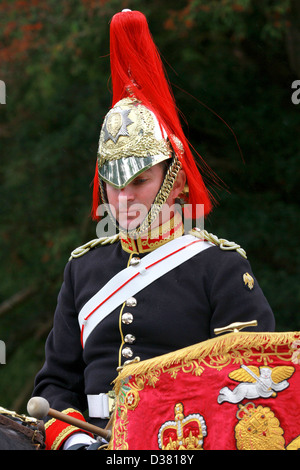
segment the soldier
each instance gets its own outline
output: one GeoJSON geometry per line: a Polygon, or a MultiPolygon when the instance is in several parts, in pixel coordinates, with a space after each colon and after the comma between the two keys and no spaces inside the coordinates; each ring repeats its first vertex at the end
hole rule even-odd
{"type": "MultiPolygon", "coordinates": [[[[191,221],[200,216],[196,209],[201,208],[203,217],[212,210],[212,199],[204,183],[181,127],[174,100],[165,76],[160,58],[150,35],[146,18],[139,12],[127,10],[114,16],[111,23],[111,66],[113,89],[113,103],[102,124],[94,183],[93,217],[98,221],[100,209],[100,237],[74,250],[64,272],[64,280],[58,299],[53,328],[47,340],[45,365],[37,375],[33,395],[45,397],[53,408],[84,420],[83,414],[88,410],[88,420],[104,428],[110,414],[109,397],[118,368],[130,359],[143,360],[164,354],[206,340],[214,335],[214,329],[234,322],[258,320],[257,331],[273,331],[275,327],[273,313],[254,276],[244,251],[240,246],[193,227],[191,221]],[[108,237],[102,233],[103,206],[107,214],[108,225],[116,229],[108,237]]],[[[48,449],[88,447],[95,442],[93,437],[55,419],[46,422],[46,443],[48,449]]]]}

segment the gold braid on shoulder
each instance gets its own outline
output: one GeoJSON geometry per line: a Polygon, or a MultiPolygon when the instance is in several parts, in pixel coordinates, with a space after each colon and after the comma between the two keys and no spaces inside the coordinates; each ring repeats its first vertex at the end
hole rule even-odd
{"type": "Polygon", "coordinates": [[[240,255],[246,259],[247,259],[247,256],[245,250],[239,245],[234,242],[232,242],[222,238],[218,238],[216,235],[209,233],[205,230],[202,230],[198,228],[195,228],[190,231],[190,235],[191,234],[198,238],[203,239],[212,243],[219,247],[222,250],[236,250],[240,255]]]}
{"type": "Polygon", "coordinates": [[[77,258],[83,255],[93,248],[100,245],[101,246],[111,244],[119,240],[119,234],[109,237],[103,237],[95,239],[94,239],[79,247],[72,251],[69,261],[74,258],[77,258]]]}
{"type": "MultiPolygon", "coordinates": [[[[222,238],[218,238],[216,235],[209,233],[205,230],[194,228],[189,232],[196,237],[212,243],[219,247],[222,250],[228,251],[229,250],[235,250],[243,257],[247,260],[247,256],[245,250],[239,245],[235,243],[222,238]]],[[[80,246],[74,250],[73,250],[69,259],[77,258],[83,255],[93,248],[100,245],[101,246],[105,245],[112,244],[119,240],[119,234],[109,237],[103,237],[91,240],[85,244],[80,246]]]]}

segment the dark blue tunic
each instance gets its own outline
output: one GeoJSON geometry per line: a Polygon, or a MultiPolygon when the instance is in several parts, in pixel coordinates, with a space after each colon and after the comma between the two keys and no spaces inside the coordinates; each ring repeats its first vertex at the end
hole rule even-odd
{"type": "MultiPolygon", "coordinates": [[[[104,393],[112,389],[112,382],[117,376],[116,368],[128,359],[121,354],[125,347],[130,347],[133,357],[138,356],[143,360],[164,354],[208,339],[214,336],[214,329],[226,326],[233,322],[243,322],[257,320],[258,326],[247,330],[274,331],[275,323],[272,311],[252,272],[249,262],[236,251],[223,251],[218,246],[214,246],[198,254],[163,276],[135,295],[136,305],[130,307],[122,305],[107,316],[91,333],[83,349],[81,344],[78,314],[87,301],[116,274],[127,266],[130,255],[122,249],[121,242],[110,245],[102,246],[92,249],[84,255],[68,262],[65,269],[64,280],[58,299],[53,328],[46,343],[46,358],[44,366],[37,376],[33,395],[44,396],[49,402],[51,407],[60,410],[75,408],[83,413],[87,407],[86,395],[104,393]],[[254,278],[254,286],[251,290],[243,279],[244,273],[248,273],[254,278]],[[132,313],[132,322],[128,324],[122,322],[122,313],[132,313]],[[132,335],[133,343],[127,344],[122,341],[128,335],[132,335]]],[[[100,420],[93,419],[94,424],[103,425],[100,420]]]]}

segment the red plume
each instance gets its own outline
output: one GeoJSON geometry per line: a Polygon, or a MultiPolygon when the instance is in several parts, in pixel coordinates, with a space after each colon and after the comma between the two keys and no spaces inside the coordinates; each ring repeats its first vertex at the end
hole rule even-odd
{"type": "Polygon", "coordinates": [[[99,177],[98,162],[96,162],[96,166],[95,171],[93,183],[93,201],[92,205],[91,214],[93,220],[99,220],[99,216],[97,214],[97,210],[100,204],[100,199],[101,201],[100,194],[100,188],[99,183],[100,185],[99,177]]]}

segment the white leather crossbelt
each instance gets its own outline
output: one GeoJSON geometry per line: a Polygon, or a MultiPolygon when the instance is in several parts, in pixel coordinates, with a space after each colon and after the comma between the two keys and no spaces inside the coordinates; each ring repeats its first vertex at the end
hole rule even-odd
{"type": "Polygon", "coordinates": [[[115,276],[90,299],[84,306],[80,312],[78,318],[81,330],[81,337],[82,347],[93,330],[105,317],[128,299],[160,277],[202,251],[213,246],[210,242],[200,240],[191,235],[185,235],[171,241],[151,252],[141,259],[137,266],[130,266],[121,271],[115,276]]]}

